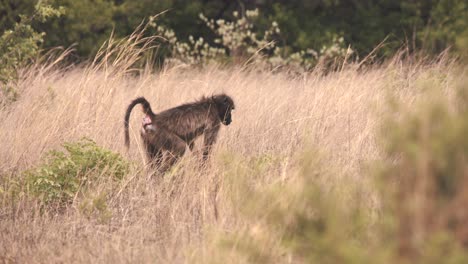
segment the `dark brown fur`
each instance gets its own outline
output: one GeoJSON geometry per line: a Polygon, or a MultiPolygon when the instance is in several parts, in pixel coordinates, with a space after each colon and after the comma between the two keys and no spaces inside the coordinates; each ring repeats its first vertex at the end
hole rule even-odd
{"type": "Polygon", "coordinates": [[[235,107],[232,99],[228,96],[224,94],[209,97],[205,97],[195,102],[181,105],[177,107],[166,110],[157,114],[154,114],[149,103],[144,97],[137,98],[131,102],[127,109],[125,116],[125,143],[128,148],[129,144],[129,120],[132,109],[138,104],[142,104],[144,114],[152,120],[150,124],[144,122],[141,133],[148,159],[152,164],[162,171],[169,169],[178,159],[184,155],[187,144],[191,151],[194,146],[194,142],[197,137],[204,135],[203,160],[207,159],[211,149],[217,138],[221,123],[228,126],[232,121],[231,112],[235,107]]]}

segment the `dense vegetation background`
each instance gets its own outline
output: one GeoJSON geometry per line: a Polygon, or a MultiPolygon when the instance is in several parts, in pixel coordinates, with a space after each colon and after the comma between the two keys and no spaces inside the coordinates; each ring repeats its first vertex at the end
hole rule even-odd
{"type": "MultiPolygon", "coordinates": [[[[43,44],[44,48],[76,45],[77,61],[92,56],[113,31],[117,37],[128,36],[145,18],[167,11],[164,15],[158,16],[158,23],[173,29],[179,39],[186,41],[191,34],[196,38],[202,36],[209,42],[213,42],[214,37],[199,18],[199,14],[203,13],[207,18],[232,20],[234,11],[242,13],[256,8],[260,10],[256,23],[257,27],[265,27],[275,20],[281,28],[281,33],[276,40],[281,46],[285,46],[292,51],[311,49],[319,50],[323,45],[328,45],[337,37],[341,37],[362,57],[369,53],[378,44],[387,37],[386,45],[379,50],[380,55],[389,55],[404,44],[411,50],[422,49],[434,55],[449,47],[460,55],[468,42],[468,5],[465,0],[369,0],[355,1],[333,0],[240,0],[236,1],[224,0],[162,0],[158,1],[146,0],[137,1],[129,0],[54,0],[48,2],[55,8],[64,7],[64,15],[52,19],[44,23],[34,23],[32,28],[47,34],[43,44]]],[[[20,15],[30,16],[34,11],[37,0],[0,0],[0,32],[13,28],[21,19],[20,15]]]]}

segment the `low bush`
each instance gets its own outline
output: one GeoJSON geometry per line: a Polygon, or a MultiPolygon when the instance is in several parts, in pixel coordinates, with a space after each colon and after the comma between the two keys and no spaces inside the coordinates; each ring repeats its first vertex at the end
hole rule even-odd
{"type": "Polygon", "coordinates": [[[105,149],[97,145],[91,140],[87,139],[83,139],[77,142],[63,144],[65,151],[50,151],[42,163],[35,168],[25,172],[25,176],[27,192],[34,197],[38,198],[43,205],[50,205],[56,207],[62,207],[70,203],[78,194],[86,191],[90,186],[101,178],[111,178],[117,181],[121,180],[128,172],[129,168],[129,163],[118,154],[105,149]]]}

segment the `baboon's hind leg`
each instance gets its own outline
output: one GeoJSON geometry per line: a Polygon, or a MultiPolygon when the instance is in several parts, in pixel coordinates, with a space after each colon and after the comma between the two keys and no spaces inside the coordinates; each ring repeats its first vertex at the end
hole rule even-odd
{"type": "Polygon", "coordinates": [[[152,169],[159,170],[159,169],[162,165],[164,159],[163,155],[163,151],[161,150],[159,150],[159,151],[155,153],[156,154],[152,156],[150,160],[150,165],[152,169]]]}
{"type": "Polygon", "coordinates": [[[164,153],[164,155],[162,163],[159,169],[163,173],[170,169],[184,154],[186,150],[186,142],[174,135],[172,135],[167,138],[170,142],[169,150],[164,153]]]}
{"type": "Polygon", "coordinates": [[[163,154],[162,149],[153,144],[149,143],[150,142],[145,142],[146,152],[148,160],[148,164],[149,164],[151,168],[156,168],[160,166],[162,162],[163,158],[163,154]]]}

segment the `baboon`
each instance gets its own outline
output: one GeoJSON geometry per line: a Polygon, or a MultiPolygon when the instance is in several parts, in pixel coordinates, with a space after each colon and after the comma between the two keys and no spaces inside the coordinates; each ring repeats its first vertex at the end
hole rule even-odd
{"type": "Polygon", "coordinates": [[[140,133],[144,144],[148,160],[152,166],[162,172],[164,172],[177,162],[184,154],[188,145],[190,150],[193,150],[195,139],[204,134],[204,143],[202,160],[206,161],[213,145],[216,141],[221,124],[228,126],[232,121],[231,113],[235,106],[233,100],[228,96],[224,94],[220,94],[209,97],[203,97],[198,101],[181,105],[161,112],[157,114],[153,113],[149,102],[143,97],[137,98],[131,102],[126,111],[124,123],[125,131],[125,144],[128,149],[129,145],[129,120],[132,109],[137,105],[141,103],[144,116],[140,133]]]}

